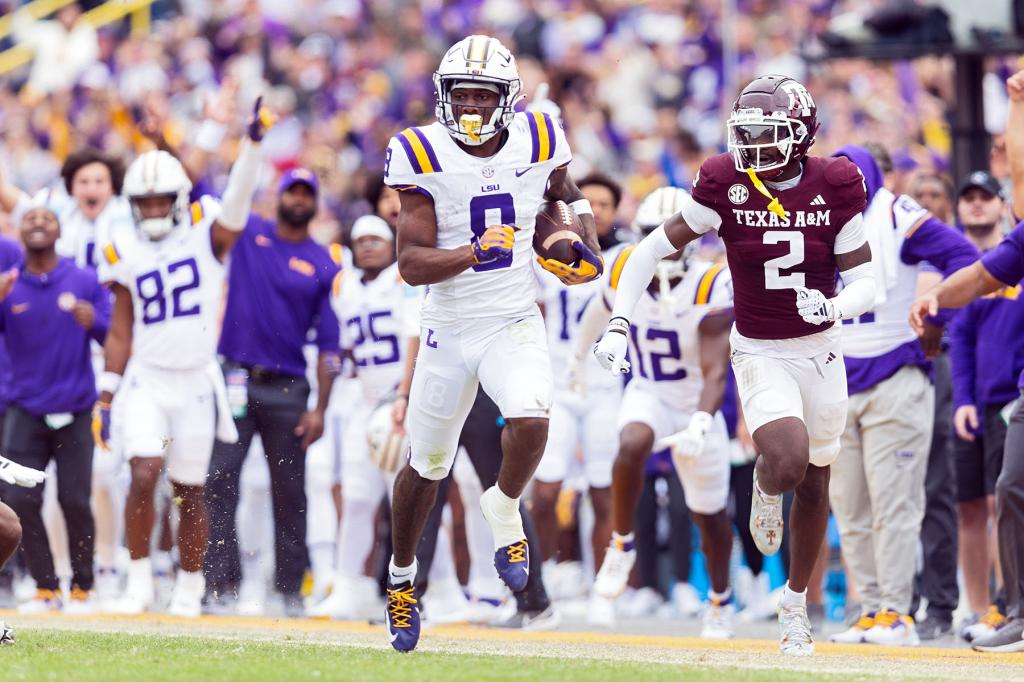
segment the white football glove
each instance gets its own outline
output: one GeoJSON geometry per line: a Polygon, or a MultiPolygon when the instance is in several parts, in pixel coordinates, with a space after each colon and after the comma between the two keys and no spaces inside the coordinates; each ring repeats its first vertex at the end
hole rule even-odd
{"type": "Polygon", "coordinates": [[[24,487],[31,488],[44,481],[47,473],[18,464],[0,455],[0,480],[9,484],[24,487]]]}
{"type": "Polygon", "coordinates": [[[627,348],[627,336],[629,328],[629,322],[620,316],[610,320],[602,337],[594,347],[593,352],[601,366],[615,375],[624,374],[629,371],[630,365],[625,359],[627,348]]]}
{"type": "Polygon", "coordinates": [[[803,287],[795,287],[797,297],[796,301],[797,311],[805,322],[819,325],[829,322],[834,322],[842,319],[842,314],[835,304],[834,300],[826,298],[820,291],[803,287]]]}
{"type": "Polygon", "coordinates": [[[706,434],[713,424],[713,417],[706,412],[697,411],[692,416],[686,429],[661,439],[655,445],[655,449],[670,448],[673,461],[678,469],[680,464],[700,457],[703,452],[706,434]]]}

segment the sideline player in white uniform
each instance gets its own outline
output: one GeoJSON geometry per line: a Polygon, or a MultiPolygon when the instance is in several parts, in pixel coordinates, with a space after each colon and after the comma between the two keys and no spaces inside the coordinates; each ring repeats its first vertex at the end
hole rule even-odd
{"type": "Polygon", "coordinates": [[[361,395],[346,423],[342,436],[341,457],[342,510],[337,544],[336,571],[331,595],[312,611],[311,615],[346,619],[364,616],[361,606],[367,603],[366,595],[376,593],[374,581],[363,573],[363,566],[374,542],[373,520],[382,497],[389,491],[400,460],[396,459],[382,467],[372,460],[368,445],[368,426],[375,411],[392,398],[405,370],[408,339],[419,335],[420,288],[406,285],[401,279],[395,259],[394,237],[388,224],[380,217],[369,214],[356,220],[350,233],[357,269],[344,270],[336,276],[332,304],[341,326],[341,345],[354,359],[361,395]]]}
{"type": "MultiPolygon", "coordinates": [[[[728,435],[719,409],[724,396],[728,364],[732,298],[731,277],[724,265],[702,261],[696,256],[697,242],[692,242],[686,248],[661,260],[655,278],[636,307],[631,335],[634,375],[625,392],[618,418],[619,444],[612,484],[613,535],[594,587],[596,594],[611,600],[622,594],[635,561],[634,518],[644,476],[644,464],[654,448],[671,447],[673,462],[701,535],[711,584],[701,637],[712,639],[732,638],[734,610],[728,576],[733,533],[726,509],[730,471],[728,435]]],[[[637,210],[636,225],[645,236],[678,211],[688,194],[680,188],[662,187],[648,195],[637,210]]],[[[581,326],[593,335],[608,322],[619,279],[632,250],[628,247],[615,261],[601,297],[588,308],[581,326]]],[[[581,337],[578,352],[585,352],[587,345],[581,337]]]]}
{"type": "Polygon", "coordinates": [[[738,96],[727,124],[730,153],[707,158],[682,209],[635,247],[623,271],[611,321],[595,352],[603,366],[617,373],[629,368],[625,357],[631,317],[662,258],[681,249],[704,233],[715,229],[724,242],[734,286],[736,322],[731,336],[732,360],[745,419],[760,454],[754,475],[750,530],[759,549],[767,555],[776,552],[783,533],[782,492],[795,490],[791,516],[790,570],[779,613],[781,654],[808,656],[815,650],[806,608],[806,591],[826,533],[830,464],[837,458],[848,405],[845,370],[835,322],[865,313],[874,304],[875,282],[861,216],[867,199],[862,175],[849,160],[807,155],[818,128],[816,105],[804,85],[788,77],[767,75],[750,82],[738,96]],[[841,274],[846,287],[836,295],[837,272],[841,274]]]}
{"type": "MultiPolygon", "coordinates": [[[[0,569],[3,569],[8,560],[14,555],[21,541],[22,529],[17,515],[12,508],[0,501],[0,569]]],[[[7,484],[30,488],[34,487],[45,480],[46,476],[45,472],[23,466],[0,455],[0,481],[7,484]]],[[[14,644],[15,639],[14,630],[0,620],[0,645],[14,644]]]]}
{"type": "MultiPolygon", "coordinates": [[[[603,370],[589,351],[590,345],[598,338],[599,328],[586,345],[588,351],[576,356],[575,349],[580,333],[580,321],[589,302],[601,294],[600,280],[569,287],[538,267],[540,301],[544,312],[552,369],[568,379],[568,385],[556,385],[552,407],[548,441],[542,458],[535,473],[531,496],[531,513],[536,524],[543,557],[553,563],[559,536],[556,509],[561,489],[571,472],[576,472],[588,488],[595,519],[591,537],[595,569],[600,566],[610,533],[612,466],[616,450],[617,431],[615,422],[622,393],[622,381],[603,370]],[[583,456],[582,467],[575,460],[580,449],[583,456]]],[[[592,202],[597,235],[605,263],[611,263],[626,245],[615,238],[614,223],[620,190],[609,178],[593,175],[578,181],[579,188],[592,202]]],[[[581,588],[582,566],[578,561],[554,564],[555,571],[545,571],[545,582],[548,587],[560,583],[574,590],[581,588]]],[[[592,608],[587,615],[597,624],[606,621],[592,608]]]]}
{"type": "Polygon", "coordinates": [[[205,587],[202,571],[207,535],[204,488],[215,436],[232,443],[237,437],[215,353],[226,274],[225,260],[246,224],[261,165],[259,142],[269,125],[269,115],[257,101],[248,135],[231,172],[221,206],[208,197],[188,206],[191,183],[181,163],[165,151],[143,153],[126,173],[125,188],[140,235],[123,246],[111,242],[102,249],[111,268],[115,300],[111,328],[106,345],[106,369],[99,379],[101,391],[93,422],[98,444],[105,445],[110,433],[110,402],[122,383],[124,449],[130,459],[132,478],[126,505],[126,535],[131,561],[125,595],[114,607],[118,612],[139,613],[152,605],[155,595],[149,552],[154,519],[155,489],[165,465],[179,510],[178,542],[180,567],[169,611],[174,615],[199,616],[205,587]],[[127,377],[121,382],[130,356],[133,362],[127,377]]]}
{"type": "Polygon", "coordinates": [[[543,265],[569,284],[597,279],[603,270],[591,210],[566,170],[572,156],[562,129],[543,112],[515,113],[513,108],[520,96],[521,84],[513,55],[496,39],[475,34],[450,47],[434,75],[438,122],[402,131],[388,144],[385,181],[402,192],[398,232],[398,262],[404,280],[413,285],[431,284],[422,311],[421,344],[411,390],[407,417],[411,464],[400,472],[395,485],[392,523],[394,551],[389,570],[387,619],[392,646],[401,651],[413,650],[419,638],[419,614],[414,593],[416,547],[441,479],[447,476],[456,455],[459,434],[481,384],[507,419],[502,438],[504,455],[498,483],[483,494],[480,504],[494,535],[497,573],[514,592],[524,588],[529,578],[529,553],[519,513],[519,499],[541,456],[546,438],[553,383],[543,323],[537,306],[532,244],[536,211],[545,198],[562,200],[571,205],[586,227],[584,239],[573,244],[579,258],[573,266],[547,260],[543,265]]]}

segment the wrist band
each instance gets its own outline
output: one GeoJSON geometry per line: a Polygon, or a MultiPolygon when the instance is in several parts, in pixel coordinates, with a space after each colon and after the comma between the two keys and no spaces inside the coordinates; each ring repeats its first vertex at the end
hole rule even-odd
{"type": "Polygon", "coordinates": [[[607,327],[607,331],[612,331],[626,335],[630,325],[629,321],[625,317],[617,316],[610,319],[607,327]]]}
{"type": "Polygon", "coordinates": [[[574,212],[578,216],[584,215],[586,214],[593,215],[592,207],[588,199],[583,198],[569,203],[568,205],[574,212]]]}
{"type": "Polygon", "coordinates": [[[116,393],[122,380],[122,376],[111,371],[105,371],[100,374],[97,383],[97,389],[101,392],[108,392],[112,394],[116,393]]]}
{"type": "Polygon", "coordinates": [[[205,119],[196,134],[195,141],[195,146],[200,149],[209,153],[213,153],[217,151],[225,136],[227,131],[225,126],[211,119],[205,119]]]}

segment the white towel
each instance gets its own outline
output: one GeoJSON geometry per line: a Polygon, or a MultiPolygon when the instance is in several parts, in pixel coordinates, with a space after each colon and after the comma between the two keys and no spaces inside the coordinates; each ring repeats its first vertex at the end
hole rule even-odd
{"type": "Polygon", "coordinates": [[[896,285],[898,276],[898,262],[899,256],[892,211],[895,196],[887,189],[881,187],[876,193],[864,214],[863,221],[865,233],[872,252],[872,260],[876,282],[875,292],[875,306],[885,303],[890,289],[896,285]]]}
{"type": "Polygon", "coordinates": [[[212,385],[217,412],[216,433],[216,439],[226,443],[238,443],[239,435],[236,428],[227,396],[226,387],[223,373],[217,361],[213,360],[203,368],[212,385]]]}

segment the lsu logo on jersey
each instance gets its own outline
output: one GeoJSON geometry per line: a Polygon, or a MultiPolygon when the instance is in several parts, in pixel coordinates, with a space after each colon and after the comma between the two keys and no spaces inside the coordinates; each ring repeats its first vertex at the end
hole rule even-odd
{"type": "Polygon", "coordinates": [[[288,262],[288,268],[305,276],[311,277],[315,275],[315,267],[307,261],[297,257],[291,257],[288,262]]]}

